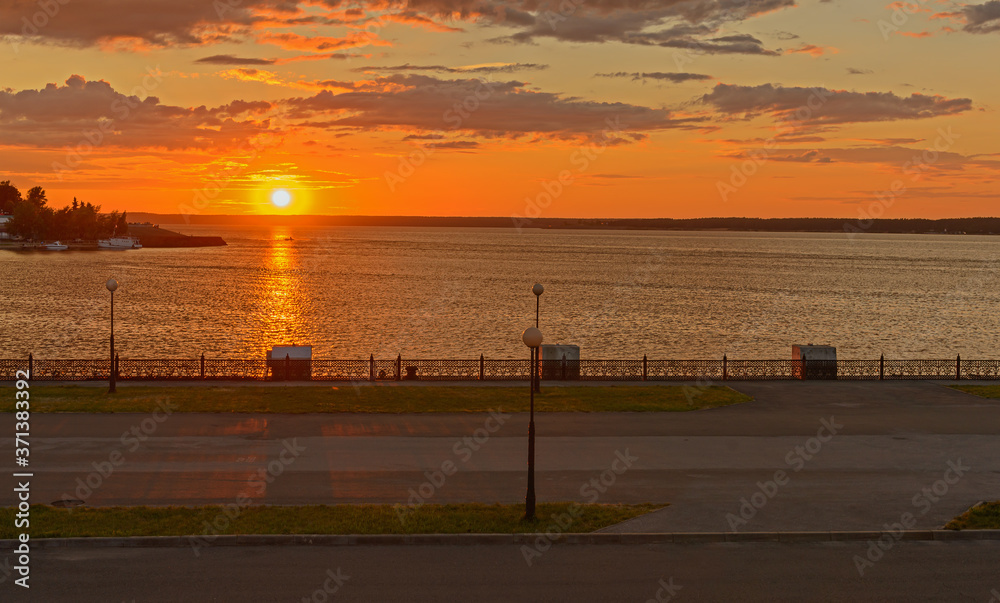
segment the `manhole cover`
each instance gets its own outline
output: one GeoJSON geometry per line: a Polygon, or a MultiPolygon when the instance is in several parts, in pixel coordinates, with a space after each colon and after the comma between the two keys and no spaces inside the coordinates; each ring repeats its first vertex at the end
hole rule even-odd
{"type": "Polygon", "coordinates": [[[84,501],[77,499],[61,499],[51,503],[51,506],[61,508],[72,508],[84,505],[84,501]]]}

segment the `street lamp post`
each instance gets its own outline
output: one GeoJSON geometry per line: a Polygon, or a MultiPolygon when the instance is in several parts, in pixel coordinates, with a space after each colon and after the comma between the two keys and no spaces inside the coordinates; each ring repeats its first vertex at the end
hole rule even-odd
{"type": "MultiPolygon", "coordinates": [[[[539,283],[533,284],[532,291],[536,297],[536,320],[535,329],[539,328],[539,319],[540,297],[544,291],[544,287],[539,283]]],[[[539,373],[537,380],[532,379],[532,386],[535,392],[540,392],[540,375],[539,373]]],[[[540,355],[540,349],[534,353],[533,363],[539,364],[540,360],[539,353],[540,355]]]]}
{"type": "MultiPolygon", "coordinates": [[[[530,521],[535,519],[535,491],[534,468],[535,431],[534,416],[534,387],[529,387],[530,395],[530,409],[528,439],[528,476],[524,520],[530,521]]],[[[522,333],[522,342],[532,350],[533,359],[543,340],[543,335],[538,328],[530,327],[522,333]]],[[[536,363],[532,362],[531,367],[532,384],[537,370],[536,363]]]]}
{"type": "Polygon", "coordinates": [[[110,366],[109,393],[116,393],[116,383],[114,333],[114,292],[118,287],[118,283],[114,278],[110,278],[106,283],[106,288],[111,292],[111,324],[110,347],[110,366]]]}

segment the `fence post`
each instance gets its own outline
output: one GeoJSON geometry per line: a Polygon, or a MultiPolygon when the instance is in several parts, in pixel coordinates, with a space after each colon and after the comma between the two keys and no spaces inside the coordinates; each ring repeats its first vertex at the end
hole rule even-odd
{"type": "Polygon", "coordinates": [[[644,354],[642,364],[642,381],[646,381],[648,377],[648,363],[647,356],[648,355],[644,354]]]}
{"type": "Polygon", "coordinates": [[[205,357],[204,353],[202,353],[200,359],[200,375],[201,379],[205,379],[205,357]]]}
{"type": "Polygon", "coordinates": [[[283,377],[283,380],[290,380],[290,374],[291,376],[290,367],[290,355],[286,352],[285,365],[285,369],[283,377]]]}
{"type": "Polygon", "coordinates": [[[727,382],[728,376],[728,361],[727,354],[724,353],[722,369],[723,367],[722,376],[722,380],[727,382]]]}
{"type": "Polygon", "coordinates": [[[33,377],[32,378],[33,372],[33,354],[29,352],[28,363],[28,381],[31,381],[33,377]]]}
{"type": "Polygon", "coordinates": [[[564,382],[566,379],[567,360],[565,353],[562,355],[561,368],[561,378],[564,382]]]}
{"type": "Polygon", "coordinates": [[[395,377],[398,382],[402,379],[401,374],[401,354],[397,354],[395,373],[396,373],[395,377]]]}
{"type": "Polygon", "coordinates": [[[880,354],[879,367],[879,380],[884,380],[884,354],[880,354]]]}
{"type": "Polygon", "coordinates": [[[111,368],[114,372],[114,376],[116,381],[120,380],[119,365],[119,354],[116,352],[114,360],[114,366],[111,368]]]}
{"type": "Polygon", "coordinates": [[[484,365],[484,355],[481,353],[479,364],[479,379],[480,381],[484,380],[484,372],[485,374],[484,365]]]}
{"type": "Polygon", "coordinates": [[[961,378],[961,358],[960,354],[957,355],[956,364],[956,380],[960,380],[961,378]]]}
{"type": "Polygon", "coordinates": [[[371,353],[369,363],[369,380],[373,382],[375,381],[375,363],[373,354],[371,353]]]}

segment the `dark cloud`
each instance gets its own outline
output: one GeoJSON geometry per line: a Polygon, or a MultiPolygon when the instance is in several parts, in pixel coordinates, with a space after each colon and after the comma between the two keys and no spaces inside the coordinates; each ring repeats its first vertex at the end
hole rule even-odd
{"type": "Polygon", "coordinates": [[[412,134],[404,137],[403,139],[404,141],[425,140],[443,140],[446,136],[439,134],[412,134]]]}
{"type": "Polygon", "coordinates": [[[799,35],[789,32],[781,31],[777,31],[770,34],[774,37],[780,40],[786,41],[790,40],[799,39],[800,37],[799,35]]]}
{"type": "Polygon", "coordinates": [[[741,159],[766,156],[768,161],[803,163],[820,163],[878,164],[894,167],[906,166],[929,175],[937,173],[954,172],[983,163],[969,156],[947,151],[935,152],[933,161],[929,161],[923,149],[919,149],[896,146],[880,146],[878,147],[831,148],[801,150],[787,149],[759,149],[742,151],[729,156],[741,159]]]}
{"type": "Polygon", "coordinates": [[[787,134],[781,134],[779,133],[773,138],[783,144],[792,144],[809,143],[824,142],[826,139],[820,136],[798,136],[787,134]]]}
{"type": "MultiPolygon", "coordinates": [[[[201,45],[251,40],[261,32],[265,35],[281,29],[302,26],[318,29],[324,26],[363,26],[370,19],[362,9],[350,14],[343,10],[350,3],[371,10],[393,9],[392,4],[327,0],[48,0],[54,8],[47,11],[41,8],[42,3],[28,0],[8,0],[0,4],[0,37],[11,37],[16,42],[44,43],[79,47],[117,45],[139,48],[201,45]],[[333,11],[328,17],[314,12],[317,4],[333,11]]],[[[423,16],[403,10],[385,15],[384,23],[397,22],[413,26],[452,29],[438,25],[423,16]]],[[[271,42],[309,49],[311,37],[279,31],[271,42]]],[[[345,42],[317,36],[318,41],[315,45],[317,49],[341,47],[345,42]]],[[[372,45],[379,41],[376,34],[350,32],[372,45]]]]}
{"type": "Polygon", "coordinates": [[[739,21],[755,16],[785,8],[795,6],[795,0],[692,0],[681,2],[672,2],[666,0],[678,13],[690,22],[739,21]]]}
{"type": "Polygon", "coordinates": [[[699,127],[702,118],[674,118],[667,110],[620,103],[593,102],[528,89],[522,81],[486,82],[475,79],[441,79],[425,75],[398,74],[378,78],[364,89],[339,94],[323,91],[311,97],[290,99],[283,102],[294,118],[309,119],[319,116],[327,119],[309,122],[324,127],[395,128],[429,132],[449,130],[490,137],[517,137],[531,134],[562,138],[600,136],[605,129],[620,128],[622,141],[640,139],[643,132],[663,129],[699,127]]]}
{"type": "Polygon", "coordinates": [[[195,63],[203,64],[222,65],[271,65],[277,62],[273,59],[247,58],[237,57],[233,55],[213,55],[196,60],[195,63]]]}
{"type": "Polygon", "coordinates": [[[702,74],[685,73],[650,72],[615,72],[611,73],[601,73],[595,74],[596,77],[619,78],[629,78],[635,81],[643,81],[647,79],[669,81],[675,83],[681,83],[687,81],[697,81],[710,80],[715,79],[711,76],[702,74]]]}
{"type": "MultiPolygon", "coordinates": [[[[480,21],[519,28],[515,33],[492,39],[498,43],[532,43],[541,38],[550,38],[563,41],[593,43],[616,42],[687,49],[710,54],[747,54],[776,55],[780,53],[766,49],[759,40],[750,35],[733,33],[726,28],[726,24],[739,22],[772,11],[795,6],[795,0],[589,0],[585,2],[567,1],[526,0],[522,2],[495,3],[480,6],[477,13],[480,21]]],[[[477,12],[462,0],[421,0],[419,4],[426,11],[435,7],[446,8],[442,14],[477,12]],[[458,10],[457,5],[464,6],[466,10],[458,10]]]]}
{"type": "Polygon", "coordinates": [[[866,75],[875,73],[869,69],[861,69],[849,67],[847,70],[848,74],[855,75],[866,75]]]}
{"type": "Polygon", "coordinates": [[[76,46],[120,44],[143,47],[164,47],[254,40],[292,49],[318,51],[363,45],[386,44],[376,35],[353,30],[344,39],[280,31],[290,27],[308,25],[316,31],[325,26],[353,25],[358,29],[374,24],[398,23],[439,31],[462,31],[440,20],[463,20],[483,25],[513,27],[520,30],[497,40],[508,42],[530,42],[543,37],[582,42],[619,42],[681,48],[694,48],[709,53],[775,54],[750,35],[729,35],[724,26],[776,10],[795,6],[795,0],[419,0],[372,2],[357,0],[76,0],[69,2],[51,0],[59,9],[49,16],[30,0],[14,0],[0,3],[0,34],[15,40],[76,46]],[[326,15],[316,14],[315,6],[330,10],[326,15]],[[368,11],[379,11],[380,17],[371,17],[368,11]]]}
{"type": "MultiPolygon", "coordinates": [[[[598,43],[618,41],[623,43],[630,36],[638,34],[646,28],[663,22],[664,17],[658,13],[623,11],[608,15],[601,14],[592,9],[578,11],[566,17],[557,14],[558,20],[548,12],[541,12],[536,15],[534,23],[514,34],[494,39],[495,42],[530,43],[540,38],[552,38],[563,41],[589,43],[598,43]]],[[[703,33],[709,33],[713,29],[705,27],[693,28],[686,25],[681,29],[703,33]]]]}
{"type": "Polygon", "coordinates": [[[246,33],[253,24],[264,19],[254,9],[266,9],[291,15],[294,5],[276,0],[244,0],[237,2],[194,0],[100,0],[52,2],[58,7],[50,17],[36,3],[25,0],[16,0],[0,3],[0,34],[24,36],[30,39],[73,46],[88,46],[111,41],[130,40],[157,47],[208,43],[228,39],[237,34],[246,33]]]}
{"type": "Polygon", "coordinates": [[[883,138],[879,139],[859,139],[863,142],[885,146],[896,146],[906,144],[916,144],[924,141],[926,139],[910,138],[883,138]]]}
{"type": "Polygon", "coordinates": [[[61,86],[50,84],[41,90],[0,91],[0,144],[38,147],[69,146],[182,149],[187,148],[232,148],[268,131],[268,121],[248,118],[270,109],[270,103],[236,101],[217,108],[186,108],[164,105],[154,96],[125,95],[115,90],[106,81],[89,81],[75,74],[61,86]]]}
{"type": "Polygon", "coordinates": [[[966,98],[948,99],[943,96],[915,94],[908,96],[898,96],[893,93],[871,92],[833,91],[823,88],[785,87],[768,84],[757,86],[742,86],[718,84],[712,92],[703,96],[701,102],[710,105],[723,114],[749,117],[761,114],[809,126],[928,118],[965,112],[972,108],[972,101],[966,98]]]}
{"type": "Polygon", "coordinates": [[[393,66],[367,66],[353,69],[352,71],[361,72],[420,72],[420,71],[441,73],[466,74],[484,73],[488,74],[499,73],[512,73],[524,70],[542,70],[547,69],[549,65],[529,63],[513,63],[515,64],[487,65],[472,67],[448,67],[440,65],[414,65],[408,64],[393,66]]]}
{"type": "Polygon", "coordinates": [[[271,103],[264,101],[247,101],[237,100],[222,106],[217,109],[218,112],[234,116],[246,113],[251,114],[263,114],[268,112],[272,107],[271,103]]]}
{"type": "Polygon", "coordinates": [[[624,41],[634,44],[649,45],[690,50],[697,53],[714,54],[742,54],[772,56],[779,56],[780,52],[766,48],[762,41],[748,34],[737,34],[719,37],[697,38],[690,36],[674,36],[669,32],[660,32],[653,34],[638,34],[630,36],[624,41]]]}
{"type": "Polygon", "coordinates": [[[836,148],[818,150],[823,156],[837,162],[886,164],[892,166],[913,165],[926,172],[954,171],[962,169],[969,161],[969,157],[956,153],[943,151],[936,153],[934,162],[928,162],[925,157],[923,149],[918,149],[895,146],[886,147],[836,148]]]}
{"type": "Polygon", "coordinates": [[[760,144],[772,141],[780,142],[782,144],[791,144],[812,143],[825,142],[826,138],[819,136],[800,136],[788,133],[779,133],[770,138],[764,138],[760,137],[751,139],[724,139],[723,142],[742,145],[755,144],[760,144]]]}
{"type": "Polygon", "coordinates": [[[980,34],[1000,31],[1000,0],[991,0],[983,4],[975,5],[968,5],[961,8],[961,12],[965,17],[966,23],[963,29],[968,32],[980,34]]]}
{"type": "Polygon", "coordinates": [[[526,14],[533,13],[537,15],[551,14],[547,17],[557,24],[561,23],[558,17],[564,17],[584,11],[592,11],[606,15],[621,11],[642,12],[660,12],[664,16],[675,17],[691,22],[713,22],[738,21],[784,8],[795,6],[795,0],[572,0],[566,2],[547,0],[439,0],[409,0],[406,5],[408,9],[427,14],[465,18],[475,17],[480,18],[487,17],[496,22],[512,21],[519,24],[529,24],[531,20],[526,14]]]}
{"type": "Polygon", "coordinates": [[[450,142],[432,143],[425,145],[430,148],[452,150],[469,150],[478,148],[481,143],[474,141],[448,141],[450,142]]]}
{"type": "Polygon", "coordinates": [[[819,150],[811,150],[798,153],[778,154],[768,156],[768,161],[806,163],[834,163],[833,159],[827,156],[823,156],[819,150]]]}

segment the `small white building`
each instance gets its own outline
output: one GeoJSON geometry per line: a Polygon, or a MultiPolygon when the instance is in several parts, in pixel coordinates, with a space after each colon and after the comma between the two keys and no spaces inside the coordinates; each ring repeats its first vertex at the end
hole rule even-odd
{"type": "Polygon", "coordinates": [[[572,344],[545,344],[541,345],[542,378],[549,380],[578,380],[580,376],[580,346],[572,344]]]}
{"type": "Polygon", "coordinates": [[[267,365],[270,371],[270,380],[311,380],[311,370],[312,346],[276,345],[266,352],[267,365]]]}
{"type": "Polygon", "coordinates": [[[835,346],[807,344],[809,345],[792,345],[792,360],[797,361],[793,368],[793,377],[800,379],[837,379],[837,355],[835,346]]]}
{"type": "Polygon", "coordinates": [[[13,216],[10,214],[0,214],[0,239],[9,239],[10,235],[6,231],[6,224],[13,216]]]}

